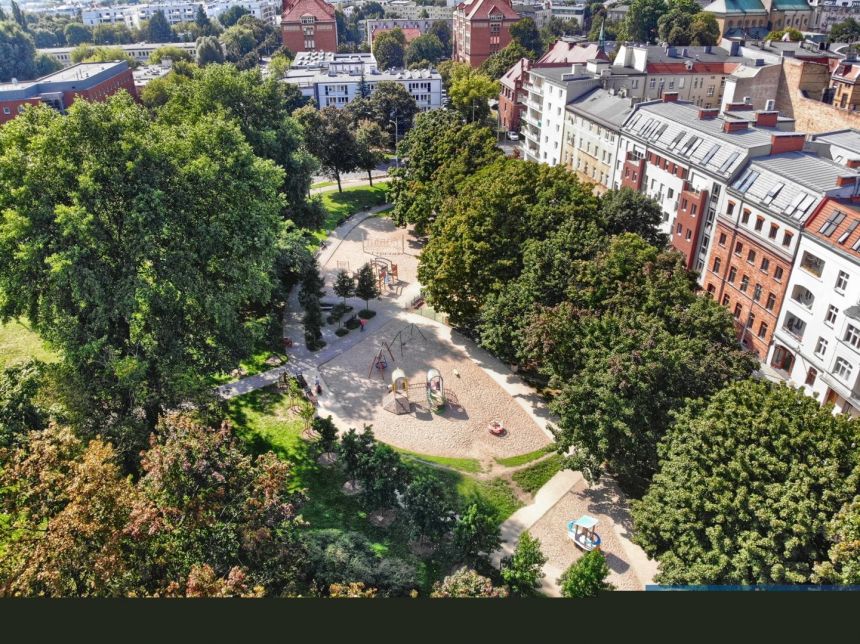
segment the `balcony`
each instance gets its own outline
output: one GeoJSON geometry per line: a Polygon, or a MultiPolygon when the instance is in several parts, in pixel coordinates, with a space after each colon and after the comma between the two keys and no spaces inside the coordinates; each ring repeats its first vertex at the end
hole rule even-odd
{"type": "Polygon", "coordinates": [[[543,96],[543,91],[542,86],[538,86],[531,83],[526,83],[523,87],[529,92],[533,93],[540,96],[543,96]]]}
{"type": "Polygon", "coordinates": [[[522,121],[534,127],[541,128],[541,121],[536,118],[531,116],[528,112],[524,112],[521,117],[522,121]]]}

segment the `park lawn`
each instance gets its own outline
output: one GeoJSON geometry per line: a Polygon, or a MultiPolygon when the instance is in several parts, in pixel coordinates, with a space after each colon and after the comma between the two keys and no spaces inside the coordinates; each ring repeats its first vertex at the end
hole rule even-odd
{"type": "Polygon", "coordinates": [[[554,455],[527,468],[516,472],[512,476],[513,480],[526,492],[533,494],[546,484],[556,473],[560,471],[563,461],[563,457],[558,454],[554,455]]]}
{"type": "Polygon", "coordinates": [[[372,186],[361,186],[343,189],[343,192],[333,191],[324,192],[319,195],[323,207],[327,214],[322,230],[316,232],[317,236],[322,235],[319,239],[324,239],[328,233],[339,225],[349,217],[358,212],[387,203],[388,193],[387,184],[382,183],[372,186]]]}
{"type": "Polygon", "coordinates": [[[536,460],[551,452],[555,449],[555,445],[549,445],[545,447],[535,451],[511,457],[501,458],[496,457],[494,460],[501,465],[509,467],[516,467],[536,460]]]}
{"type": "Polygon", "coordinates": [[[477,459],[436,456],[418,453],[396,447],[393,449],[412,460],[433,463],[467,473],[480,473],[482,470],[480,463],[477,459]]]}
{"type": "Polygon", "coordinates": [[[311,184],[310,189],[316,189],[323,188],[331,186],[336,185],[336,181],[323,181],[311,184]]]}
{"type": "MultiPolygon", "coordinates": [[[[294,489],[305,491],[307,499],[302,508],[302,516],[311,530],[332,528],[363,533],[380,556],[397,556],[416,566],[421,595],[426,596],[434,583],[449,573],[450,563],[441,551],[427,558],[419,558],[408,548],[411,537],[408,526],[401,516],[387,529],[374,527],[368,520],[367,510],[362,506],[360,496],[345,496],[340,489],[347,480],[339,467],[323,468],[316,463],[318,447],[300,438],[304,422],[288,410],[294,404],[306,404],[299,397],[291,401],[288,395],[269,388],[229,400],[226,407],[236,433],[252,453],[259,454],[269,450],[292,463],[294,489]]],[[[479,500],[492,510],[499,524],[522,505],[508,483],[502,479],[483,481],[460,472],[427,465],[408,454],[406,461],[414,473],[422,473],[442,479],[454,493],[460,507],[479,500]]]]}
{"type": "Polygon", "coordinates": [[[0,369],[31,358],[47,362],[55,362],[59,359],[57,355],[49,350],[38,335],[22,323],[17,321],[11,321],[7,323],[0,323],[0,369]]]}
{"type": "MultiPolygon", "coordinates": [[[[288,355],[269,346],[261,345],[255,349],[254,353],[246,358],[240,361],[238,367],[246,372],[243,378],[255,375],[269,370],[275,368],[265,362],[273,355],[278,357],[286,363],[289,359],[288,355]]],[[[227,372],[211,376],[209,379],[213,386],[229,383],[236,379],[227,372]]]]}

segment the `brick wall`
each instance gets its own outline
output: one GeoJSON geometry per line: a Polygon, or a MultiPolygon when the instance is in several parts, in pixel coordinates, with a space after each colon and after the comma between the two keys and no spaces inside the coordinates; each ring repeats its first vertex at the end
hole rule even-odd
{"type": "Polygon", "coordinates": [[[628,160],[623,163],[622,170],[622,175],[621,186],[630,188],[638,191],[641,190],[644,174],[645,159],[639,160],[628,160]]]}
{"type": "MultiPolygon", "coordinates": [[[[314,25],[314,51],[337,52],[337,33],[335,21],[317,21],[314,25]]],[[[310,50],[305,47],[305,37],[302,25],[298,22],[282,23],[282,39],[285,47],[295,53],[310,50]]]]}
{"type": "Polygon", "coordinates": [[[19,99],[4,101],[0,101],[0,125],[13,119],[19,114],[19,108],[28,105],[39,105],[41,102],[39,98],[30,98],[26,99],[19,99]]]}
{"type": "Polygon", "coordinates": [[[671,243],[673,247],[684,255],[687,268],[692,270],[694,263],[696,249],[702,221],[706,213],[708,195],[708,191],[695,191],[687,184],[679,197],[679,204],[678,209],[671,232],[671,243]]]}
{"type": "Polygon", "coordinates": [[[830,71],[827,65],[787,58],[783,60],[781,81],[776,97],[776,107],[782,115],[795,118],[795,131],[813,133],[848,128],[860,128],[860,112],[854,112],[823,103],[819,100],[823,89],[830,85],[830,71]],[[801,90],[806,91],[809,98],[803,96],[801,90]]]}

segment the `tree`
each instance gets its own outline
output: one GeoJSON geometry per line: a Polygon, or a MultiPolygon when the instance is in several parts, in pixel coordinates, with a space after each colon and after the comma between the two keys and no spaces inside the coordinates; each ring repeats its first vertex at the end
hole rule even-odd
{"type": "Polygon", "coordinates": [[[202,67],[212,63],[224,63],[224,55],[222,47],[218,39],[213,36],[206,36],[199,39],[197,43],[196,56],[196,61],[198,65],[202,67]]]}
{"type": "Polygon", "coordinates": [[[600,550],[592,550],[581,557],[568,568],[557,582],[560,586],[562,596],[568,598],[585,598],[594,597],[603,591],[612,590],[613,586],[605,581],[609,571],[605,557],[600,550]]]}
{"type": "Polygon", "coordinates": [[[408,482],[409,476],[401,460],[400,455],[389,446],[383,443],[376,442],[372,450],[362,456],[358,468],[357,476],[364,490],[363,501],[368,509],[387,509],[397,505],[397,494],[402,491],[408,482]]]}
{"type": "Polygon", "coordinates": [[[621,31],[623,27],[622,21],[612,21],[594,20],[588,33],[588,40],[594,42],[598,41],[601,29],[603,29],[605,39],[608,41],[614,41],[618,40],[618,35],[621,31]]]}
{"type": "Polygon", "coordinates": [[[42,386],[44,375],[44,364],[29,359],[25,363],[11,365],[0,371],[0,448],[7,448],[25,438],[29,432],[42,429],[46,426],[50,411],[38,399],[39,390],[42,386]]]}
{"type": "Polygon", "coordinates": [[[366,171],[368,175],[368,180],[371,186],[373,185],[372,171],[383,162],[385,158],[382,151],[385,147],[385,143],[388,138],[387,134],[378,123],[372,121],[364,120],[358,123],[358,128],[355,132],[357,151],[356,167],[366,171]]]}
{"type": "Polygon", "coordinates": [[[302,286],[299,296],[299,301],[305,312],[303,319],[304,331],[307,348],[312,351],[320,348],[325,344],[321,342],[323,318],[320,303],[320,299],[323,294],[324,281],[320,274],[317,262],[314,261],[308,265],[302,278],[302,286]]]}
{"type": "Polygon", "coordinates": [[[459,111],[464,118],[470,122],[481,122],[489,116],[488,100],[498,97],[500,89],[499,83],[464,63],[455,63],[452,69],[449,96],[453,107],[459,111]]]}
{"type": "Polygon", "coordinates": [[[337,428],[332,419],[331,415],[324,418],[318,416],[313,419],[312,427],[320,437],[320,442],[325,449],[331,449],[335,444],[338,433],[337,428]]]}
{"type": "Polygon", "coordinates": [[[424,61],[427,61],[430,65],[434,65],[440,61],[445,55],[444,46],[437,36],[432,34],[423,34],[412,41],[406,49],[404,57],[404,62],[407,66],[424,61]]]}
{"type": "Polygon", "coordinates": [[[713,45],[719,44],[721,31],[715,17],[712,13],[702,11],[694,14],[690,26],[691,40],[691,44],[698,46],[713,45]]]}
{"type": "Polygon", "coordinates": [[[36,53],[32,37],[13,21],[2,21],[0,25],[0,82],[9,82],[14,78],[21,80],[28,80],[35,77],[35,66],[34,61],[36,53]]]}
{"type": "Polygon", "coordinates": [[[92,34],[90,29],[81,23],[68,23],[64,29],[65,40],[68,45],[73,47],[84,43],[91,42],[92,38],[92,34]]]}
{"type": "Polygon", "coordinates": [[[826,561],[830,544],[827,536],[831,521],[856,494],[860,475],[857,444],[858,421],[820,407],[816,401],[795,390],[763,381],[744,380],[730,385],[707,401],[693,401],[677,414],[673,426],[660,446],[661,466],[644,498],[632,507],[637,542],[660,563],[659,584],[722,584],[811,583],[816,563],[826,561]]]}
{"type": "Polygon", "coordinates": [[[523,597],[534,596],[541,585],[541,580],[545,575],[541,570],[547,559],[540,550],[541,545],[539,540],[531,536],[528,531],[522,531],[512,556],[504,558],[502,562],[501,573],[502,578],[514,594],[523,597]]]}
{"type": "Polygon", "coordinates": [[[210,35],[212,28],[212,24],[208,16],[204,10],[202,4],[197,7],[195,15],[194,22],[202,35],[210,35]]]}
{"type": "Polygon", "coordinates": [[[375,116],[374,120],[384,129],[395,144],[407,133],[412,126],[414,117],[419,111],[416,101],[402,84],[392,81],[379,81],[369,100],[370,106],[375,116]]]}
{"type": "Polygon", "coordinates": [[[19,27],[25,31],[29,31],[28,27],[26,17],[24,13],[20,8],[18,4],[15,0],[10,0],[10,6],[12,14],[12,20],[17,23],[19,27]]]}
{"type": "Polygon", "coordinates": [[[337,181],[338,191],[342,193],[341,173],[354,170],[359,159],[358,148],[351,126],[349,115],[335,106],[329,106],[321,110],[306,106],[296,111],[294,115],[304,130],[306,147],[319,161],[323,171],[337,181]]]}
{"type": "Polygon", "coordinates": [[[60,70],[64,67],[57,59],[50,55],[45,53],[37,53],[34,60],[35,74],[36,78],[40,78],[60,70]]]}
{"type": "Polygon", "coordinates": [[[799,30],[787,28],[787,29],[773,31],[769,32],[765,38],[766,41],[780,41],[787,39],[792,42],[802,42],[804,38],[803,34],[799,30]]]}
{"type": "Polygon", "coordinates": [[[660,17],[669,10],[665,0],[633,0],[624,21],[623,38],[640,43],[654,42],[658,35],[658,22],[660,17]]]}
{"type": "Polygon", "coordinates": [[[158,43],[164,43],[173,41],[174,35],[168,22],[162,10],[158,10],[152,14],[147,24],[147,38],[149,42],[158,43]]]}
{"type": "Polygon", "coordinates": [[[55,32],[47,29],[34,29],[31,33],[33,37],[36,48],[51,48],[59,46],[59,41],[55,32]]]}
{"type": "Polygon", "coordinates": [[[380,297],[380,292],[370,263],[366,263],[358,270],[355,289],[355,296],[365,301],[366,306],[364,310],[369,310],[369,300],[380,297]]]}
{"type": "Polygon", "coordinates": [[[503,49],[491,55],[483,62],[479,68],[479,72],[494,80],[498,80],[519,61],[524,58],[529,59],[534,55],[516,42],[512,42],[503,49]]]}
{"type": "Polygon", "coordinates": [[[417,115],[415,125],[399,144],[399,155],[409,158],[409,164],[389,171],[393,178],[388,190],[396,206],[391,216],[400,225],[413,223],[417,234],[424,234],[429,226],[440,213],[445,199],[456,195],[463,180],[480,168],[501,157],[502,153],[496,146],[495,135],[490,129],[473,124],[463,125],[458,113],[448,110],[434,110],[417,115]]]}
{"type": "Polygon", "coordinates": [[[277,79],[283,79],[290,67],[291,61],[284,53],[280,52],[271,57],[268,68],[270,75],[277,79]]]}
{"type": "Polygon", "coordinates": [[[192,56],[185,50],[177,46],[164,46],[155,50],[150,54],[149,61],[150,64],[160,64],[164,58],[170,58],[173,62],[182,61],[192,62],[192,56]]]}
{"type": "Polygon", "coordinates": [[[380,69],[402,68],[404,65],[404,43],[398,38],[394,32],[400,29],[385,32],[375,38],[373,42],[372,51],[380,69]]]}
{"type": "Polygon", "coordinates": [[[337,273],[333,287],[334,293],[341,298],[344,305],[346,304],[346,299],[353,296],[355,289],[355,281],[346,270],[341,270],[337,273]]]}
{"type": "MultiPolygon", "coordinates": [[[[577,33],[581,30],[576,20],[566,20],[553,15],[548,21],[546,21],[540,31],[540,37],[543,50],[549,49],[555,42],[564,36],[571,33],[577,33]]],[[[539,55],[541,50],[535,52],[539,55]]]]}
{"type": "Polygon", "coordinates": [[[451,56],[452,38],[451,27],[449,21],[445,20],[434,20],[427,31],[427,34],[434,35],[439,39],[443,47],[443,58],[447,58],[451,56]]]}
{"type": "Polygon", "coordinates": [[[257,156],[273,161],[284,170],[281,190],[286,197],[281,216],[291,219],[301,226],[313,227],[319,224],[319,213],[308,206],[307,197],[314,172],[317,167],[316,161],[304,148],[301,127],[290,114],[305,101],[297,88],[272,78],[263,79],[259,70],[242,72],[230,65],[208,65],[199,69],[193,69],[190,78],[184,77],[180,81],[173,75],[175,81],[166,86],[167,100],[159,112],[159,118],[178,124],[186,120],[195,120],[211,112],[223,111],[238,124],[257,156]]]}
{"type": "Polygon", "coordinates": [[[860,40],[860,23],[852,17],[850,17],[843,21],[832,25],[829,35],[829,42],[843,42],[852,43],[860,40]]]}
{"type": "Polygon", "coordinates": [[[90,45],[80,45],[70,52],[70,56],[73,62],[111,62],[117,60],[123,60],[127,62],[130,68],[134,69],[139,65],[138,61],[125,52],[119,47],[97,47],[90,45]]]}
{"type": "Polygon", "coordinates": [[[446,488],[439,479],[428,475],[417,475],[408,486],[403,495],[402,501],[409,520],[412,536],[421,543],[434,542],[438,541],[449,529],[451,505],[446,488]]]}
{"type": "Polygon", "coordinates": [[[432,598],[503,598],[508,596],[507,589],[494,587],[491,580],[480,575],[475,571],[466,567],[462,567],[441,581],[435,583],[431,594],[432,598]]]}
{"type": "Polygon", "coordinates": [[[27,316],[40,335],[59,348],[85,403],[93,432],[106,432],[124,456],[134,460],[161,411],[173,407],[193,392],[201,375],[221,371],[248,350],[253,333],[248,321],[248,303],[267,301],[273,289],[272,271],[280,223],[282,170],[255,156],[237,127],[215,113],[176,126],[153,119],[149,112],[123,91],[99,103],[75,102],[65,116],[47,108],[29,110],[0,129],[0,210],[14,214],[15,226],[7,225],[0,236],[0,318],[27,316]]]}
{"type": "Polygon", "coordinates": [[[831,520],[827,528],[827,535],[830,545],[827,561],[815,564],[813,580],[816,583],[843,584],[860,584],[860,496],[855,496],[851,501],[846,503],[831,520]]]}
{"type": "Polygon", "coordinates": [[[239,5],[234,5],[230,7],[219,16],[218,15],[218,20],[222,26],[226,29],[235,25],[242,16],[249,15],[250,13],[247,9],[239,5]]]}
{"type": "Polygon", "coordinates": [[[258,62],[259,57],[256,51],[258,42],[253,31],[249,28],[243,25],[234,25],[223,32],[220,39],[224,47],[227,60],[236,64],[238,68],[245,70],[251,69],[258,62]]]}
{"type": "Polygon", "coordinates": [[[500,527],[491,511],[477,503],[472,503],[458,518],[454,526],[454,547],[466,563],[476,565],[487,561],[487,557],[500,547],[501,541],[500,527]]]}
{"type": "Polygon", "coordinates": [[[526,17],[514,23],[510,26],[510,34],[512,41],[518,44],[527,51],[532,52],[530,58],[539,56],[544,49],[540,34],[533,19],[526,17]]]}
{"type": "Polygon", "coordinates": [[[338,453],[339,459],[348,478],[352,483],[357,483],[361,468],[365,459],[373,450],[376,445],[371,426],[365,425],[363,432],[359,433],[353,427],[343,434],[338,445],[338,453]]]}
{"type": "Polygon", "coordinates": [[[649,243],[659,248],[664,248],[668,241],[666,234],[659,230],[663,217],[662,209],[656,201],[637,191],[624,187],[618,190],[607,191],[600,199],[599,213],[602,227],[608,235],[618,235],[626,232],[638,234],[649,243]]]}

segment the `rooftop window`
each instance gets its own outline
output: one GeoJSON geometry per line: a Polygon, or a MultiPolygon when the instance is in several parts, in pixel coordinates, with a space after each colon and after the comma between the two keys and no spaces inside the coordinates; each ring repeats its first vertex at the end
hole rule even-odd
{"type": "Polygon", "coordinates": [[[846,214],[836,209],[828,218],[820,228],[818,232],[829,238],[836,229],[839,224],[846,218],[846,214]]]}

